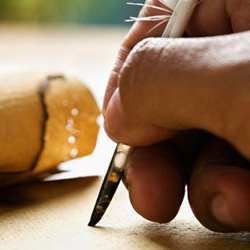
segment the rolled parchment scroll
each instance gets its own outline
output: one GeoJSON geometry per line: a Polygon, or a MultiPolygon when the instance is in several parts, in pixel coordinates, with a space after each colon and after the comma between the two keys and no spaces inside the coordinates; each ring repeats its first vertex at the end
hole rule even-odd
{"type": "Polygon", "coordinates": [[[31,178],[52,172],[57,169],[58,164],[73,159],[91,154],[95,146],[99,128],[97,122],[97,118],[100,113],[94,97],[90,91],[83,83],[76,79],[58,75],[42,76],[18,75],[14,75],[0,76],[0,187],[13,184],[31,178]]]}

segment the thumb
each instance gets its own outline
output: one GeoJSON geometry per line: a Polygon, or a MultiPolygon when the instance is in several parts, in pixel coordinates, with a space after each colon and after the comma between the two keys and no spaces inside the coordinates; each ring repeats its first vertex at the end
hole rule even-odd
{"type": "Polygon", "coordinates": [[[245,100],[250,100],[250,96],[246,97],[250,91],[249,81],[250,53],[249,44],[250,32],[218,37],[182,39],[156,39],[151,38],[139,43],[128,56],[121,70],[118,90],[113,96],[107,108],[105,116],[105,123],[106,131],[114,140],[134,146],[148,145],[171,137],[180,130],[195,129],[201,129],[226,139],[240,149],[242,153],[250,154],[249,146],[250,136],[248,130],[250,124],[242,118],[250,115],[245,100]],[[238,129],[241,123],[245,124],[240,137],[238,129]]]}

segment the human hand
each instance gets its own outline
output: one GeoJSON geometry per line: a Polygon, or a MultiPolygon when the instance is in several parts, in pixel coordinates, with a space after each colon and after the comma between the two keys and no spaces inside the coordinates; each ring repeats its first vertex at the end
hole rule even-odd
{"type": "MultiPolygon", "coordinates": [[[[110,137],[119,142],[136,147],[130,156],[126,171],[126,181],[132,204],[136,211],[149,220],[167,222],[173,219],[177,213],[183,199],[185,185],[187,185],[190,204],[196,216],[204,226],[216,231],[250,231],[250,193],[249,188],[250,180],[249,163],[246,159],[250,159],[250,106],[250,32],[242,32],[250,29],[250,3],[246,0],[203,0],[196,9],[187,31],[188,37],[209,36],[205,38],[187,38],[177,39],[150,38],[142,40],[148,36],[160,36],[165,25],[161,25],[150,34],[148,32],[156,23],[136,22],[123,42],[114,70],[110,78],[104,102],[105,128],[110,137]],[[242,33],[226,35],[238,32],[242,33]]],[[[159,10],[144,8],[140,16],[158,15],[162,14],[159,10]]],[[[149,0],[149,4],[160,5],[159,0],[149,0]]]]}

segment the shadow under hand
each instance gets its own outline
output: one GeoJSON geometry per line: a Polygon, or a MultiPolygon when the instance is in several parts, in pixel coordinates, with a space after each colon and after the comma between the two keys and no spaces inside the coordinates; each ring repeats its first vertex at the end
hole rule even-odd
{"type": "Polygon", "coordinates": [[[192,250],[196,249],[203,250],[231,250],[250,250],[250,233],[227,234],[217,233],[212,232],[206,229],[201,226],[196,224],[192,224],[189,222],[178,221],[166,225],[152,224],[148,224],[143,227],[143,234],[146,240],[153,242],[159,246],[159,249],[178,249],[192,250]]]}

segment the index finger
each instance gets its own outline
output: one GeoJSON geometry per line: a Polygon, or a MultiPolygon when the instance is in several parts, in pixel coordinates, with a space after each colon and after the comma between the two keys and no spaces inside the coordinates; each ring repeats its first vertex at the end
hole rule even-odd
{"type": "MultiPolygon", "coordinates": [[[[190,36],[210,36],[226,34],[245,30],[249,29],[249,12],[250,6],[248,1],[242,1],[241,5],[236,8],[235,5],[236,0],[216,0],[212,1],[208,0],[201,0],[193,15],[187,28],[187,34],[190,36]]],[[[147,0],[139,15],[138,21],[133,25],[123,42],[114,67],[109,80],[104,100],[104,112],[111,96],[112,96],[117,87],[120,69],[122,68],[123,64],[132,48],[140,41],[148,37],[159,37],[163,32],[168,20],[167,16],[168,16],[172,8],[174,8],[178,0],[147,0]],[[147,20],[144,18],[152,16],[165,16],[165,18],[152,21],[147,20]]]]}
{"type": "Polygon", "coordinates": [[[168,20],[172,13],[172,11],[175,7],[178,1],[179,0],[149,0],[144,4],[140,4],[144,6],[139,14],[138,18],[133,19],[137,20],[130,30],[122,43],[122,47],[126,48],[126,49],[130,50],[140,41],[148,37],[161,36],[168,20]],[[142,23],[141,20],[145,20],[142,23]]]}
{"type": "Polygon", "coordinates": [[[179,0],[147,0],[144,6],[140,12],[138,19],[134,24],[124,39],[122,43],[121,48],[118,53],[118,57],[117,58],[113,69],[110,76],[107,87],[103,105],[103,110],[105,110],[110,98],[117,87],[118,79],[120,70],[129,53],[136,44],[142,40],[148,37],[159,37],[163,32],[169,17],[171,13],[171,9],[173,9],[178,1],[179,0]],[[153,17],[156,16],[155,20],[146,19],[148,17],[153,17]],[[140,18],[146,18],[145,21],[140,21],[140,18]]]}

